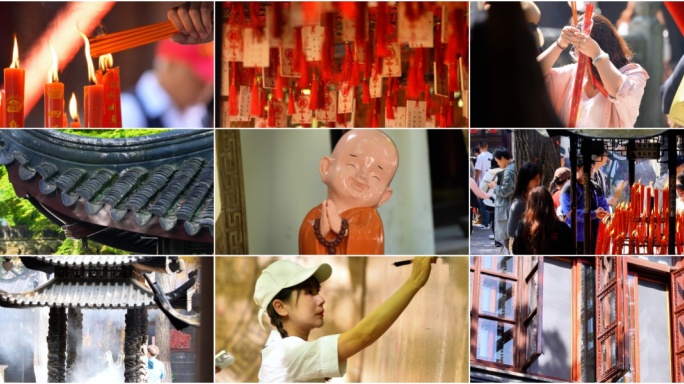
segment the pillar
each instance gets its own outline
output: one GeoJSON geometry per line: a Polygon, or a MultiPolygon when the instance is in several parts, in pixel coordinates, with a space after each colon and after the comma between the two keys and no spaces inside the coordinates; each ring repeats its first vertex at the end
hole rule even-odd
{"type": "Polygon", "coordinates": [[[125,334],[124,351],[125,355],[124,364],[124,374],[125,382],[130,383],[134,383],[147,382],[147,369],[144,359],[145,358],[144,347],[147,341],[147,308],[129,308],[126,313],[125,318],[125,334]]]}
{"type": "Polygon", "coordinates": [[[51,307],[49,315],[47,343],[48,345],[48,382],[66,382],[66,333],[67,329],[66,324],[66,308],[57,308],[51,307]]]}
{"type": "Polygon", "coordinates": [[[82,350],[83,332],[83,316],[80,308],[69,308],[67,316],[67,333],[66,378],[68,382],[76,382],[77,380],[74,376],[77,361],[82,350]]]}

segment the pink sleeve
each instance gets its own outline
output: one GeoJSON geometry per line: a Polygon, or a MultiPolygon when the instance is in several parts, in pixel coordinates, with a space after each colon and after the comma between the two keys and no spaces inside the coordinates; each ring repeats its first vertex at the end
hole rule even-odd
{"type": "Polygon", "coordinates": [[[570,64],[564,66],[551,69],[549,73],[545,78],[545,82],[552,104],[558,113],[561,109],[564,98],[571,90],[571,82],[574,77],[574,74],[576,66],[575,64],[570,64]]]}
{"type": "Polygon", "coordinates": [[[617,114],[622,121],[635,121],[639,113],[639,107],[644,93],[646,82],[649,77],[647,73],[643,68],[636,64],[629,64],[619,69],[623,78],[623,82],[618,91],[615,97],[607,97],[615,106],[617,114]]]}

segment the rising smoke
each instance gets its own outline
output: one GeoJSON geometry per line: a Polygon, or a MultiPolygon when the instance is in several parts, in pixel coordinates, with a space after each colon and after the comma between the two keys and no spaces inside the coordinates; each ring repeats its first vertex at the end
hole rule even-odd
{"type": "MultiPolygon", "coordinates": [[[[5,382],[32,382],[43,383],[47,382],[47,356],[48,308],[9,309],[0,307],[0,316],[5,326],[0,345],[0,365],[8,365],[5,375],[5,382]]],[[[73,382],[124,382],[124,365],[123,345],[125,325],[125,310],[95,310],[83,309],[83,320],[82,351],[77,360],[73,374],[73,382]]],[[[157,316],[158,311],[148,311],[148,321],[157,316]]]]}

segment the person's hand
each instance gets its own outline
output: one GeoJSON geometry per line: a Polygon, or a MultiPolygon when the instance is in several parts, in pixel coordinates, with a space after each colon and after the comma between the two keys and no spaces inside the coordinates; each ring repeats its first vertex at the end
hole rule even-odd
{"type": "Polygon", "coordinates": [[[330,231],[330,226],[328,218],[327,209],[328,201],[327,199],[322,202],[321,206],[321,210],[320,225],[319,230],[322,236],[325,237],[330,231]]]}
{"type": "Polygon", "coordinates": [[[606,202],[611,206],[615,206],[617,203],[617,199],[614,197],[610,197],[606,199],[606,202]]]}
{"type": "Polygon", "coordinates": [[[171,36],[171,40],[179,44],[201,44],[213,41],[213,32],[214,28],[213,13],[214,2],[186,2],[182,5],[171,9],[167,12],[168,19],[172,22],[179,32],[171,36]]]}
{"type": "Polygon", "coordinates": [[[591,58],[592,60],[596,57],[601,53],[601,49],[597,42],[588,35],[575,30],[577,32],[573,35],[569,35],[569,39],[574,46],[577,51],[591,58]]]}
{"type": "Polygon", "coordinates": [[[595,212],[597,218],[602,219],[607,215],[610,213],[606,211],[603,208],[599,207],[595,212]]]}
{"type": "Polygon", "coordinates": [[[561,48],[567,48],[572,42],[575,36],[575,35],[580,32],[574,27],[571,26],[567,26],[562,29],[561,34],[558,40],[557,41],[561,46],[561,48]]]}
{"type": "Polygon", "coordinates": [[[435,263],[437,258],[435,257],[415,257],[412,262],[412,272],[409,280],[415,284],[417,288],[422,288],[428,280],[431,270],[431,264],[435,263]]]}
{"type": "Polygon", "coordinates": [[[336,207],[335,203],[331,200],[327,200],[326,213],[330,227],[330,230],[337,234],[341,231],[341,223],[342,219],[339,214],[336,207]]]}
{"type": "Polygon", "coordinates": [[[487,184],[489,189],[493,189],[496,185],[496,183],[497,182],[493,181],[491,182],[488,184],[487,184]]]}

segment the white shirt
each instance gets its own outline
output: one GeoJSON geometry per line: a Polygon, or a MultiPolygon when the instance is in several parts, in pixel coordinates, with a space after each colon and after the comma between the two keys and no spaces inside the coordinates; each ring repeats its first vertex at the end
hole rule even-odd
{"type": "Polygon", "coordinates": [[[476,181],[479,186],[483,178],[485,173],[490,169],[491,163],[493,156],[489,151],[485,151],[479,155],[476,160],[475,169],[481,171],[476,181]]]}
{"type": "Polygon", "coordinates": [[[143,128],[147,127],[146,115],[152,117],[159,117],[165,128],[203,128],[202,120],[207,114],[207,107],[201,103],[196,104],[182,111],[174,104],[170,97],[159,83],[158,79],[152,70],[147,70],[138,81],[135,88],[141,103],[138,103],[134,96],[128,93],[122,93],[121,98],[122,122],[123,128],[143,128]],[[140,108],[144,108],[145,114],[140,108]]]}
{"type": "Polygon", "coordinates": [[[338,342],[339,334],[322,337],[314,341],[306,341],[298,337],[291,336],[283,339],[275,329],[270,335],[262,352],[262,361],[258,376],[260,382],[276,382],[280,383],[299,382],[325,382],[326,377],[342,377],[346,372],[346,361],[340,364],[338,358],[338,342]]]}

